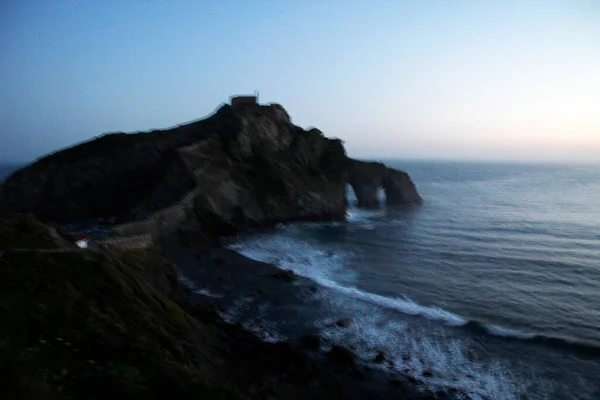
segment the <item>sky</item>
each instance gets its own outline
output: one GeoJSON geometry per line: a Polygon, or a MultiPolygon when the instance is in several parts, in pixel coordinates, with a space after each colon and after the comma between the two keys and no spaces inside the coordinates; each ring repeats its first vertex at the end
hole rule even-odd
{"type": "Polygon", "coordinates": [[[408,158],[476,160],[600,162],[600,0],[445,1],[375,0],[286,0],[104,1],[1,0],[0,5],[0,162],[22,162],[107,132],[128,132],[169,127],[206,116],[233,94],[251,94],[258,89],[261,101],[282,103],[298,126],[319,128],[328,136],[344,139],[349,156],[368,159],[408,158]]]}

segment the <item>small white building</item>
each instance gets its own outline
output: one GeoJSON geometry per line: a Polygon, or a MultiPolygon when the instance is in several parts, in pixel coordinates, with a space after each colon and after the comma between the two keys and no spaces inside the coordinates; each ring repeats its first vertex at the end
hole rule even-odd
{"type": "Polygon", "coordinates": [[[86,234],[79,234],[74,236],[75,244],[75,245],[79,247],[79,248],[86,249],[88,248],[88,244],[89,240],[86,234]]]}

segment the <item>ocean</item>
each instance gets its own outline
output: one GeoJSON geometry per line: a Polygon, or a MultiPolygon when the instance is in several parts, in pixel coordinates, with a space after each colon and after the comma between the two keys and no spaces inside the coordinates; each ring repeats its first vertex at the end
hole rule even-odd
{"type": "MultiPolygon", "coordinates": [[[[322,289],[315,293],[306,290],[302,301],[277,305],[261,302],[260,296],[240,295],[222,314],[262,335],[265,340],[288,340],[307,326],[332,343],[341,343],[355,350],[364,363],[386,370],[392,378],[395,373],[413,377],[432,390],[448,389],[470,399],[600,399],[600,166],[393,161],[386,164],[409,172],[425,202],[418,208],[365,210],[350,206],[347,222],[283,225],[274,231],[243,236],[228,246],[253,259],[269,262],[313,280],[322,289]],[[372,360],[381,350],[389,361],[381,366],[372,360]],[[353,323],[347,328],[337,326],[335,320],[349,317],[353,323]]],[[[219,287],[203,288],[205,295],[220,296],[219,287]]]]}

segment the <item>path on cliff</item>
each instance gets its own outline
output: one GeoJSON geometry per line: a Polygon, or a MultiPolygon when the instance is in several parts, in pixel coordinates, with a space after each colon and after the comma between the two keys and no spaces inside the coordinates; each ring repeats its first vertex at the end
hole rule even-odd
{"type": "Polygon", "coordinates": [[[2,251],[0,251],[0,258],[7,252],[30,252],[51,253],[62,253],[66,252],[85,251],[89,251],[89,250],[76,248],[70,249],[72,248],[66,249],[62,248],[60,249],[13,249],[2,251]]]}
{"type": "Polygon", "coordinates": [[[57,228],[50,227],[49,226],[48,231],[51,237],[55,242],[56,244],[62,248],[69,249],[77,249],[74,244],[65,239],[64,237],[60,235],[56,229],[57,228]]]}

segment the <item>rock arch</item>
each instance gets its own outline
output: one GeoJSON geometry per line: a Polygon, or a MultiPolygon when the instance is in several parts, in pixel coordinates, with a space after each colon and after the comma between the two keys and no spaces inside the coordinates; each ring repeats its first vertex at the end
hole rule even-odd
{"type": "Polygon", "coordinates": [[[386,201],[386,205],[409,205],[420,204],[422,200],[418,193],[414,184],[406,172],[386,167],[383,163],[357,160],[351,160],[350,163],[348,177],[348,183],[353,189],[358,201],[358,206],[364,208],[376,208],[380,205],[378,193],[381,188],[385,191],[386,201]]]}

